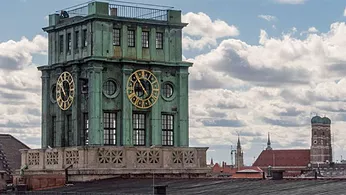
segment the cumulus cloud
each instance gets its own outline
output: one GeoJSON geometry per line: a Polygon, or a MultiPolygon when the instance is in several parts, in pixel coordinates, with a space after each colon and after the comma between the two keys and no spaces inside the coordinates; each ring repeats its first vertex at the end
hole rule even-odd
{"type": "MultiPolygon", "coordinates": [[[[314,113],[324,116],[325,115],[332,119],[332,131],[338,133],[338,137],[345,137],[346,135],[341,129],[346,120],[346,115],[342,114],[346,111],[345,103],[346,91],[343,87],[346,81],[346,58],[343,53],[346,49],[346,25],[342,21],[331,24],[328,32],[319,32],[316,28],[312,27],[306,30],[307,36],[299,40],[291,35],[298,30],[295,28],[280,37],[271,37],[262,29],[259,34],[259,44],[255,45],[234,38],[224,39],[215,49],[187,60],[193,62],[194,66],[190,70],[190,108],[191,140],[195,143],[201,145],[211,145],[214,150],[225,150],[217,143],[224,143],[228,145],[235,144],[237,137],[237,132],[242,131],[254,133],[255,137],[242,137],[242,142],[250,156],[260,152],[261,140],[265,146],[266,133],[270,131],[275,148],[310,148],[310,120],[314,113]],[[254,147],[258,148],[257,152],[254,147]]],[[[247,156],[247,163],[251,157],[247,156]]]]}
{"type": "Polygon", "coordinates": [[[274,21],[278,19],[274,16],[270,15],[258,15],[259,18],[266,20],[270,22],[270,21],[274,21]]]}
{"type": "Polygon", "coordinates": [[[14,136],[27,144],[31,147],[39,147],[40,142],[41,100],[41,73],[37,70],[37,66],[32,63],[33,54],[41,54],[45,55],[47,51],[47,40],[44,36],[37,35],[31,41],[24,37],[19,41],[10,40],[5,42],[0,43],[0,114],[0,133],[6,133],[14,136]]]}
{"type": "Polygon", "coordinates": [[[190,12],[182,16],[182,21],[190,24],[184,28],[183,48],[187,50],[192,49],[202,49],[206,46],[216,46],[217,42],[217,39],[221,38],[239,36],[239,31],[236,26],[227,24],[226,22],[218,19],[213,21],[209,16],[202,12],[196,13],[190,12]]]}
{"type": "Polygon", "coordinates": [[[32,54],[45,54],[46,50],[47,50],[48,44],[47,38],[44,37],[40,35],[38,35],[34,37],[32,41],[31,41],[24,37],[19,41],[18,42],[11,40],[10,40],[6,42],[0,43],[0,69],[5,70],[19,70],[26,66],[31,64],[32,62],[32,54]]]}

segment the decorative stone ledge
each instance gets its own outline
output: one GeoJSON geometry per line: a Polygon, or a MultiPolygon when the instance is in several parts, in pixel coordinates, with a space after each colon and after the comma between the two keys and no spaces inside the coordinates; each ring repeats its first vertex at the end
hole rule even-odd
{"type": "Polygon", "coordinates": [[[90,146],[86,147],[73,147],[46,149],[39,149],[21,150],[22,154],[22,166],[27,165],[28,169],[25,170],[25,174],[45,173],[53,171],[59,171],[63,173],[64,169],[72,165],[69,169],[69,175],[95,175],[116,175],[137,174],[141,175],[152,174],[205,174],[210,171],[206,163],[206,152],[208,148],[196,148],[188,147],[184,148],[178,147],[156,147],[152,148],[142,147],[129,147],[107,146],[90,146]]]}

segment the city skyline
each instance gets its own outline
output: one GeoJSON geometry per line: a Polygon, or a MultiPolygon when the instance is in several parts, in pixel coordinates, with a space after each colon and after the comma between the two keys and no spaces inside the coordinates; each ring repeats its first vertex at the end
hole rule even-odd
{"type": "MultiPolygon", "coordinates": [[[[190,24],[183,30],[183,55],[186,61],[195,63],[190,70],[190,146],[209,146],[208,161],[213,158],[214,162],[225,161],[230,162],[230,148],[236,146],[237,137],[240,133],[244,157],[244,164],[252,164],[254,160],[266,146],[268,131],[270,135],[273,149],[286,148],[310,148],[311,127],[310,120],[315,114],[328,117],[332,120],[331,130],[334,137],[333,151],[335,160],[344,154],[346,116],[345,112],[346,91],[343,86],[345,82],[346,59],[343,54],[346,47],[345,3],[341,1],[333,1],[333,3],[298,0],[276,0],[246,1],[252,5],[239,1],[229,2],[222,0],[210,6],[210,2],[180,1],[175,2],[152,0],[145,3],[171,5],[183,11],[183,21],[190,24]]],[[[47,15],[57,10],[84,2],[80,0],[68,1],[43,1],[18,0],[8,1],[0,9],[3,16],[0,20],[1,24],[6,27],[0,36],[0,90],[1,102],[0,133],[9,133],[35,149],[40,146],[41,104],[41,74],[36,67],[47,64],[47,36],[41,29],[48,25],[47,15]]]]}

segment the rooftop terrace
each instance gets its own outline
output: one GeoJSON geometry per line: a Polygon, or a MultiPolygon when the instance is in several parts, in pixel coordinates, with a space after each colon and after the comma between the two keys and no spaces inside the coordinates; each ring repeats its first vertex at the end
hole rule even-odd
{"type": "MultiPolygon", "coordinates": [[[[100,2],[108,4],[108,11],[109,15],[119,17],[139,19],[157,20],[162,21],[167,21],[167,15],[168,10],[174,9],[172,8],[174,7],[149,4],[139,3],[135,3],[123,1],[109,0],[108,1],[102,0],[94,0],[84,3],[80,4],[71,7],[56,11],[57,14],[60,14],[61,11],[66,11],[70,17],[79,16],[86,16],[91,14],[93,9],[91,5],[96,2],[100,2]]],[[[103,6],[98,9],[105,9],[103,6]]]]}

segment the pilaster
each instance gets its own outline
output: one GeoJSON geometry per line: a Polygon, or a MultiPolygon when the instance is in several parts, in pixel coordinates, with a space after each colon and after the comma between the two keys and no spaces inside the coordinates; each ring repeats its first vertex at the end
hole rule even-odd
{"type": "MultiPolygon", "coordinates": [[[[63,147],[65,143],[64,142],[65,138],[64,134],[65,130],[64,117],[64,113],[57,104],[55,104],[56,108],[56,135],[55,142],[54,146],[57,147],[63,147]]],[[[63,72],[61,68],[57,68],[56,71],[56,77],[60,77],[58,76],[63,72]]]]}
{"type": "Polygon", "coordinates": [[[127,81],[129,77],[133,70],[129,68],[123,68],[122,71],[122,90],[123,88],[122,97],[122,120],[121,124],[122,128],[120,133],[122,138],[121,143],[124,146],[131,146],[133,142],[132,133],[132,104],[129,100],[127,96],[127,81]]]}
{"type": "Polygon", "coordinates": [[[88,103],[89,131],[89,145],[103,145],[103,123],[102,118],[103,120],[102,109],[102,69],[103,69],[101,65],[96,64],[92,64],[88,69],[89,73],[88,92],[89,100],[88,98],[88,103]]]}
{"type": "MultiPolygon", "coordinates": [[[[162,145],[162,140],[161,121],[161,110],[160,108],[164,105],[161,105],[161,98],[159,97],[156,103],[152,106],[151,111],[151,135],[152,145],[158,146],[162,145]]],[[[153,73],[156,77],[158,81],[161,81],[161,71],[159,70],[154,70],[153,73]]]]}
{"type": "Polygon", "coordinates": [[[49,72],[46,70],[42,70],[42,77],[41,75],[42,83],[42,119],[41,138],[41,144],[42,148],[47,148],[47,147],[50,143],[50,136],[52,136],[52,130],[53,129],[49,128],[50,121],[49,102],[49,96],[50,88],[49,90],[50,79],[49,72]]]}
{"type": "Polygon", "coordinates": [[[81,120],[82,116],[81,107],[81,88],[79,80],[80,76],[80,69],[78,65],[74,65],[73,67],[72,74],[74,82],[75,92],[75,97],[73,101],[72,108],[72,126],[73,132],[72,130],[73,136],[73,140],[71,144],[71,146],[75,146],[80,145],[82,144],[81,140],[81,136],[82,130],[81,125],[82,121],[81,120]]]}
{"type": "Polygon", "coordinates": [[[178,75],[178,85],[179,91],[178,102],[178,132],[175,131],[174,133],[178,133],[179,135],[179,142],[177,143],[179,147],[188,147],[189,145],[189,124],[188,120],[189,116],[188,101],[188,69],[186,68],[180,68],[178,75]]]}

